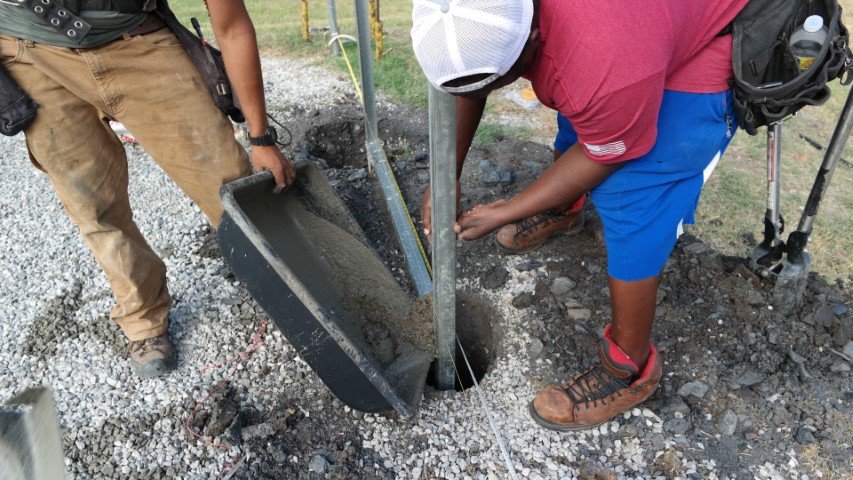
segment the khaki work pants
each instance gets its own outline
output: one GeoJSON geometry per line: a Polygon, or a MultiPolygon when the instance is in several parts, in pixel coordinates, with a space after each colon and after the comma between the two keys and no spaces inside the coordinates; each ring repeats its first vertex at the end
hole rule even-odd
{"type": "Polygon", "coordinates": [[[168,314],[172,301],[167,288],[165,266],[140,233],[133,220],[128,195],[128,165],[124,148],[108,124],[110,118],[123,123],[151,156],[204,213],[212,224],[217,227],[223,208],[218,194],[222,185],[252,173],[246,152],[234,138],[231,122],[215,106],[198,73],[172,33],[167,28],[143,35],[122,38],[97,48],[75,49],[55,47],[0,35],[0,58],[17,82],[39,106],[35,122],[24,131],[32,162],[48,175],[69,216],[77,226],[108,279],[117,302],[110,316],[118,323],[130,340],[140,340],[162,334],[168,328],[168,314]]]}

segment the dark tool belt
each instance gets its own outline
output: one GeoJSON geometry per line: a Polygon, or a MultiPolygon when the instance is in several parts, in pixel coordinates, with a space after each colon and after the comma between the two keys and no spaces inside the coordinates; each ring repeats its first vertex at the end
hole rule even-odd
{"type": "Polygon", "coordinates": [[[239,123],[245,121],[239,104],[239,100],[232,91],[230,82],[225,71],[224,61],[220,52],[187,29],[176,17],[165,0],[158,0],[158,6],[156,12],[174,34],[199,72],[202,79],[212,95],[215,105],[235,122],[239,123]]]}
{"type": "Polygon", "coordinates": [[[149,14],[143,23],[127,32],[128,36],[132,37],[140,35],[144,35],[161,29],[167,26],[160,16],[153,14],[149,14]]]}
{"type": "Polygon", "coordinates": [[[155,2],[143,0],[55,0],[59,3],[72,12],[78,13],[85,10],[102,11],[113,11],[121,13],[139,13],[145,11],[151,11],[155,2]]]}
{"type": "Polygon", "coordinates": [[[14,136],[28,126],[35,118],[37,106],[27,94],[23,92],[5,68],[0,63],[0,133],[9,136],[14,136]]]}

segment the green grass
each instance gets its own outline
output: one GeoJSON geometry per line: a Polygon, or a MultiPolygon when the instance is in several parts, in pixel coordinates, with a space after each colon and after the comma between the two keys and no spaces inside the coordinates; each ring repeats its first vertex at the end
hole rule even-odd
{"type": "MultiPolygon", "coordinates": [[[[762,237],[766,189],[765,132],[763,128],[755,138],[739,132],[705,189],[697,216],[697,224],[687,229],[724,253],[748,257],[752,248],[743,241],[750,234],[758,240],[762,237]]],[[[835,81],[833,96],[825,106],[806,109],[783,125],[781,209],[789,232],[795,228],[824,154],[799,136],[807,136],[826,147],[849,89],[840,87],[835,81]]],[[[420,107],[427,107],[427,85],[413,55],[410,43],[411,0],[379,0],[384,35],[384,57],[373,65],[376,90],[397,101],[420,107]]],[[[830,279],[851,277],[853,266],[853,192],[850,188],[853,172],[851,164],[839,164],[819,211],[809,247],[813,260],[813,269],[830,279]]],[[[246,4],[254,21],[260,48],[264,55],[303,58],[348,74],[343,57],[331,57],[325,32],[314,31],[307,42],[301,37],[301,3],[297,0],[276,1],[262,0],[247,0],[246,4]]],[[[172,0],[171,4],[178,16],[188,24],[191,16],[198,17],[209,38],[213,35],[201,0],[172,0]]],[[[487,143],[498,138],[526,138],[527,130],[482,124],[476,141],[487,143]]],[[[355,36],[354,1],[335,2],[340,33],[355,36]]],[[[309,0],[309,26],[323,27],[328,25],[327,1],[309,0]]],[[[841,0],[847,27],[853,27],[853,0],[841,0]]],[[[345,49],[357,76],[359,71],[357,50],[354,44],[347,44],[345,49]]],[[[849,142],[841,157],[853,163],[853,142],[849,142]]]]}
{"type": "Polygon", "coordinates": [[[511,127],[486,123],[482,123],[479,127],[475,135],[475,141],[485,144],[489,144],[506,139],[517,140],[523,140],[529,138],[530,134],[530,130],[522,127],[511,127]]]}

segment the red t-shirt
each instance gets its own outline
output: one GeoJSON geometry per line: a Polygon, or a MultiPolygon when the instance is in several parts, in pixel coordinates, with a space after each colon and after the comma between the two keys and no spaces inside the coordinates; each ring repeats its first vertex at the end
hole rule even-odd
{"type": "Polygon", "coordinates": [[[717,93],[728,89],[727,79],[732,75],[731,58],[731,35],[717,36],[749,0],[653,0],[631,1],[571,0],[539,0],[539,25],[541,40],[532,68],[525,74],[542,103],[561,112],[572,124],[587,155],[598,163],[614,163],[639,157],[648,152],[655,143],[657,117],[664,89],[695,93],[717,93]]]}

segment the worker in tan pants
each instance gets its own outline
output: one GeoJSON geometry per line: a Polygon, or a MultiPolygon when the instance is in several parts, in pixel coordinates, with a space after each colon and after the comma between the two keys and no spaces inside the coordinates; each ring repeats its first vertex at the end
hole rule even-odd
{"type": "MultiPolygon", "coordinates": [[[[0,60],[18,84],[39,105],[35,121],[24,131],[31,161],[49,177],[71,220],[76,224],[107,277],[117,302],[110,315],[130,340],[130,363],[141,377],[154,377],[176,367],[175,355],[168,337],[168,313],[172,302],[166,282],[165,265],[148,244],[133,221],[128,195],[128,165],[124,148],[108,124],[111,118],[124,124],[156,162],[199,207],[214,227],[218,225],[223,209],[219,196],[220,186],[252,173],[247,153],[235,139],[230,121],[215,105],[200,76],[172,32],[143,11],[144,29],[130,29],[114,40],[85,49],[56,46],[0,33],[0,60]]],[[[240,98],[253,137],[258,137],[268,131],[259,63],[253,28],[242,2],[211,0],[208,5],[234,89],[240,98]]],[[[279,188],[291,183],[296,175],[291,163],[274,145],[253,147],[254,168],[273,170],[279,188]]]]}

